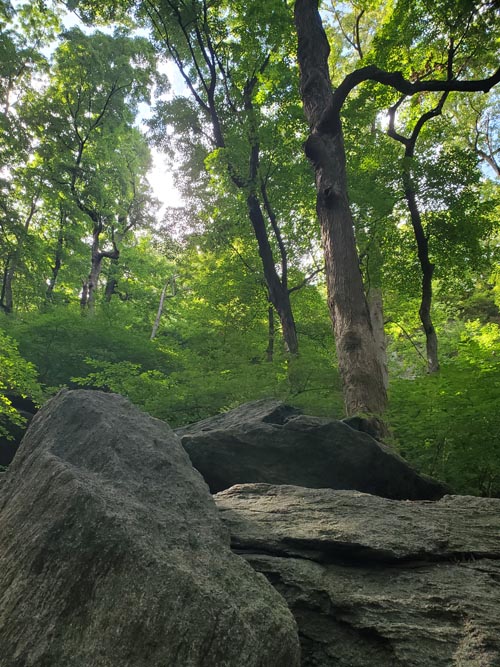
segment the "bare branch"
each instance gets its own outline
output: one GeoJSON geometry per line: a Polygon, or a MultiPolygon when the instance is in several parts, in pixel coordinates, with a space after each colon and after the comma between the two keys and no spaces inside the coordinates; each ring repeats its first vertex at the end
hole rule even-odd
{"type": "Polygon", "coordinates": [[[312,272],[310,275],[305,278],[299,283],[293,287],[288,290],[288,293],[291,294],[291,293],[299,290],[306,286],[314,277],[320,273],[324,273],[325,269],[324,267],[320,267],[312,272]]]}

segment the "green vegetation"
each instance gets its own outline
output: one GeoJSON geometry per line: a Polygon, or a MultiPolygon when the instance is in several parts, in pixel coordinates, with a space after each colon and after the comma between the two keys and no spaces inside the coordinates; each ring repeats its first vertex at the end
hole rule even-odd
{"type": "MultiPolygon", "coordinates": [[[[123,394],[146,411],[177,426],[257,398],[273,395],[318,415],[343,418],[346,378],[331,332],[330,314],[341,295],[332,292],[329,262],[325,279],[320,227],[316,221],[314,173],[302,152],[309,130],[302,107],[293,12],[290,3],[187,0],[83,0],[66,3],[86,22],[70,28],[64,2],[0,2],[0,436],[6,437],[25,420],[12,402],[14,396],[30,398],[37,406],[63,386],[98,388],[123,394]],[[183,206],[162,209],[147,180],[152,148],[164,154],[184,200],[183,206]]],[[[457,82],[489,80],[498,67],[499,9],[491,2],[353,0],[345,3],[324,3],[321,14],[331,47],[329,61],[334,90],[362,67],[375,66],[390,73],[397,69],[419,93],[403,93],[385,80],[362,77],[339,110],[344,137],[349,197],[358,255],[350,270],[360,267],[373,330],[385,324],[386,358],[381,341],[379,365],[388,367],[389,405],[384,418],[394,445],[422,471],[449,482],[457,493],[500,495],[500,448],[499,93],[500,85],[458,91],[457,82]]]]}

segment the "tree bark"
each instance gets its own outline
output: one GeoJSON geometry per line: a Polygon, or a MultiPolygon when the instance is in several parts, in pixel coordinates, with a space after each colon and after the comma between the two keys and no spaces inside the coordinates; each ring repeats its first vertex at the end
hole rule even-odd
{"type": "Polygon", "coordinates": [[[268,308],[268,345],[266,351],[266,359],[269,363],[273,362],[274,354],[274,338],[275,334],[274,315],[274,309],[271,304],[268,308]]]}
{"type": "Polygon", "coordinates": [[[174,297],[176,294],[176,287],[175,276],[172,276],[170,280],[166,282],[163,288],[161,293],[159,305],[157,313],[152,329],[150,340],[152,340],[155,338],[158,331],[161,319],[163,312],[165,299],[174,297]],[[169,284],[171,288],[171,294],[167,296],[166,292],[169,284]]]}
{"type": "Polygon", "coordinates": [[[382,373],[383,385],[387,391],[388,385],[387,346],[384,323],[383,294],[380,286],[374,286],[368,288],[367,296],[367,300],[376,348],[382,373]]]}
{"type": "Polygon", "coordinates": [[[342,380],[347,414],[364,413],[380,415],[386,410],[387,396],[363,286],[353,228],[353,221],[347,194],[346,162],[340,112],[343,99],[338,102],[334,100],[328,67],[329,46],[318,10],[318,3],[310,0],[297,0],[295,7],[295,19],[298,36],[298,59],[300,68],[301,90],[305,114],[310,126],[310,134],[305,146],[306,154],[315,168],[317,196],[317,212],[322,234],[328,295],[328,303],[333,324],[340,373],[342,380]]]}
{"type": "Polygon", "coordinates": [[[5,267],[3,281],[0,305],[5,313],[11,313],[14,307],[13,294],[13,284],[15,276],[21,257],[25,241],[27,237],[29,228],[37,209],[36,204],[37,195],[33,195],[29,211],[25,220],[24,224],[17,237],[17,244],[14,250],[9,257],[5,267]]]}
{"type": "Polygon", "coordinates": [[[247,199],[248,214],[253,227],[258,247],[270,300],[277,312],[281,323],[283,337],[287,351],[295,356],[298,352],[298,342],[296,328],[290,301],[290,295],[286,285],[284,285],[277,272],[262,210],[256,194],[250,194],[247,199]]]}
{"type": "Polygon", "coordinates": [[[64,231],[66,219],[66,215],[64,211],[60,211],[60,221],[58,235],[54,260],[54,264],[51,268],[51,275],[46,292],[46,300],[51,302],[55,286],[62,263],[62,259],[64,244],[64,231]]]}
{"type": "Polygon", "coordinates": [[[102,222],[94,222],[92,236],[91,259],[91,269],[87,279],[83,284],[82,293],[80,300],[80,305],[82,309],[87,308],[92,311],[95,306],[95,291],[97,287],[102,267],[102,260],[106,257],[112,259],[119,259],[119,251],[113,241],[113,251],[103,251],[99,249],[100,239],[100,235],[102,231],[102,222]]]}
{"type": "MultiPolygon", "coordinates": [[[[427,369],[430,374],[439,371],[438,341],[431,314],[432,300],[432,282],[435,265],[430,261],[428,236],[425,232],[417,200],[417,193],[412,174],[412,167],[415,160],[415,149],[419,134],[426,122],[440,115],[449,93],[445,91],[436,106],[419,117],[410,136],[406,137],[398,133],[395,128],[395,119],[397,110],[404,99],[403,96],[389,111],[389,126],[387,132],[389,136],[403,145],[405,149],[402,171],[403,188],[417,247],[417,252],[422,274],[421,293],[421,299],[419,314],[426,338],[426,347],[427,369]]],[[[449,66],[451,70],[451,59],[449,66]]]]}
{"type": "Polygon", "coordinates": [[[10,254],[6,256],[3,272],[2,281],[2,285],[0,297],[0,306],[3,311],[7,314],[11,313],[13,305],[12,295],[11,278],[9,280],[9,277],[11,274],[10,264],[12,260],[12,255],[10,254]]]}
{"type": "Polygon", "coordinates": [[[432,296],[432,281],[435,265],[430,261],[429,254],[428,239],[423,228],[421,217],[416,198],[415,190],[408,165],[405,169],[403,176],[405,197],[409,208],[411,221],[417,245],[418,256],[422,272],[421,295],[421,302],[419,310],[419,314],[426,337],[426,352],[428,373],[434,373],[439,370],[438,349],[438,340],[431,316],[432,296]]]}
{"type": "Polygon", "coordinates": [[[109,268],[107,272],[106,283],[104,294],[105,302],[110,303],[113,295],[117,294],[118,280],[118,259],[112,259],[110,263],[109,268]]]}
{"type": "Polygon", "coordinates": [[[15,274],[17,268],[18,260],[17,251],[14,254],[10,256],[4,272],[4,280],[2,288],[2,300],[1,304],[2,310],[9,315],[13,310],[13,291],[12,287],[15,274]]]}

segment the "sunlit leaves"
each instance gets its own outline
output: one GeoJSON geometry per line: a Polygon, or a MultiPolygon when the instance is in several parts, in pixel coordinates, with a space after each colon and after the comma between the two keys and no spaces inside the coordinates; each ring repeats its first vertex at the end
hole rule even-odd
{"type": "Polygon", "coordinates": [[[27,361],[19,354],[17,343],[0,329],[0,436],[8,435],[10,425],[23,425],[25,420],[14,407],[11,400],[12,395],[30,398],[34,403],[39,405],[43,399],[43,393],[37,377],[37,370],[33,364],[27,361]]]}

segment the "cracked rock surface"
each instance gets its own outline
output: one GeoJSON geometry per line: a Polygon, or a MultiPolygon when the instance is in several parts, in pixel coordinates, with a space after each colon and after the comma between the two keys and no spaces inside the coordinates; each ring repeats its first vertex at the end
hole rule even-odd
{"type": "Polygon", "coordinates": [[[230,529],[233,549],[266,577],[285,598],[297,621],[302,647],[302,666],[312,667],[500,667],[500,499],[447,496],[437,502],[394,501],[357,492],[259,484],[237,485],[215,496],[223,522],[230,529]]]}
{"type": "Polygon", "coordinates": [[[90,391],[62,391],[35,416],[9,471],[3,477],[0,493],[0,664],[5,667],[296,667],[300,663],[296,622],[285,603],[267,581],[230,550],[229,538],[205,483],[192,466],[177,437],[165,423],[147,416],[120,396],[90,391]]]}

